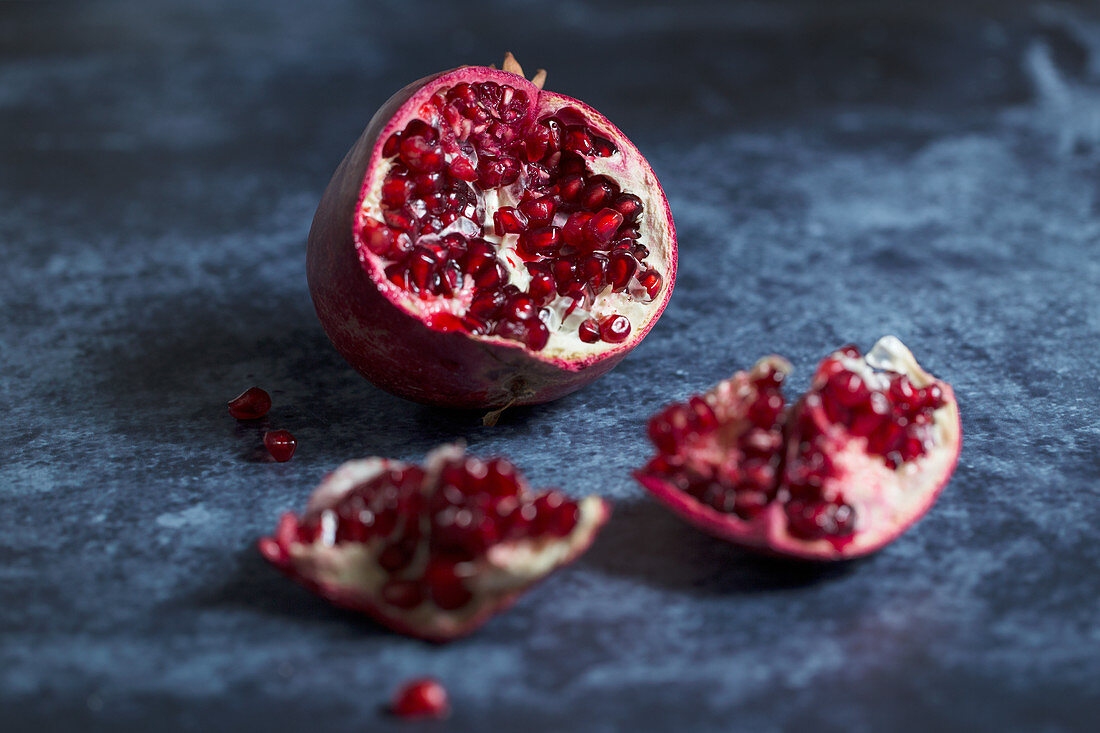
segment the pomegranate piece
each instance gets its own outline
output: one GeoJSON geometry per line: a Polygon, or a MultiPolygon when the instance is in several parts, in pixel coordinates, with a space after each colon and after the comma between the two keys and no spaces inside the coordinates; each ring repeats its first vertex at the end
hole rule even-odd
{"type": "Polygon", "coordinates": [[[266,391],[258,387],[251,387],[228,403],[229,413],[235,418],[241,420],[250,420],[262,418],[267,414],[271,407],[272,403],[270,396],[266,391]]]}
{"type": "Polygon", "coordinates": [[[285,429],[266,432],[263,437],[264,444],[269,453],[276,462],[286,462],[290,460],[293,455],[296,448],[296,440],[292,434],[285,429]]]}
{"type": "Polygon", "coordinates": [[[308,279],[317,314],[332,342],[351,364],[377,385],[410,399],[439,405],[485,407],[544,402],[568,394],[611,369],[647,334],[665,308],[674,285],[677,252],[675,230],[665,197],[647,161],[623,133],[590,106],[527,80],[510,54],[502,70],[469,66],[433,75],[397,93],[377,114],[331,182],[319,206],[309,240],[308,279]],[[547,311],[536,321],[512,318],[483,306],[510,286],[547,311]],[[611,312],[623,320],[594,342],[580,324],[611,312]]]}
{"type": "Polygon", "coordinates": [[[783,556],[824,560],[851,558],[874,552],[898,537],[931,507],[953,472],[962,442],[959,414],[951,387],[922,370],[909,350],[894,336],[882,338],[865,357],[853,346],[844,347],[822,361],[806,394],[788,406],[780,387],[791,367],[781,357],[768,357],[688,402],[669,405],[650,419],[647,431],[658,452],[635,476],[653,495],[690,522],[715,535],[744,546],[783,556]]]}
{"type": "Polygon", "coordinates": [[[285,513],[272,537],[260,539],[259,548],[264,557],[283,572],[335,604],[362,612],[399,633],[442,642],[467,634],[513,603],[524,590],[554,570],[573,561],[586,550],[610,514],[609,504],[595,495],[574,502],[558,491],[533,492],[513,464],[502,458],[483,460],[465,455],[459,446],[444,446],[430,453],[422,466],[381,458],[350,461],[328,476],[315,491],[302,517],[285,513]]]}
{"type": "Polygon", "coordinates": [[[410,681],[397,690],[391,702],[390,708],[393,714],[403,718],[415,719],[420,718],[430,718],[441,719],[446,717],[450,711],[450,705],[446,689],[436,680],[432,678],[423,678],[410,681]]]}

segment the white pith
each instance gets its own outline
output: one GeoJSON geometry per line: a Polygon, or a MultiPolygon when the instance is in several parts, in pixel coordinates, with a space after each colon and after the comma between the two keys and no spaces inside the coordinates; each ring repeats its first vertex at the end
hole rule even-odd
{"type": "MultiPolygon", "coordinates": [[[[488,604],[521,590],[558,567],[571,561],[579,551],[588,546],[607,516],[607,505],[599,497],[591,496],[578,501],[579,517],[573,531],[565,537],[544,537],[499,543],[489,548],[485,556],[472,563],[460,563],[456,569],[467,574],[466,586],[474,598],[462,608],[452,611],[441,610],[428,599],[413,609],[392,609],[409,627],[427,629],[441,636],[447,636],[461,629],[488,604]]],[[[381,595],[382,586],[392,578],[420,579],[427,560],[427,544],[423,541],[409,566],[394,576],[377,564],[377,557],[387,540],[383,537],[372,538],[364,543],[335,543],[336,517],[333,508],[348,491],[386,471],[406,468],[410,464],[386,459],[369,458],[347,462],[329,475],[315,491],[308,504],[307,514],[320,513],[322,531],[313,543],[293,542],[287,549],[291,561],[300,575],[324,586],[344,589],[386,607],[381,595]]],[[[425,460],[425,490],[434,484],[439,472],[447,462],[465,456],[461,446],[447,445],[432,451],[425,460]]]]}
{"type": "MultiPolygon", "coordinates": [[[[616,315],[624,315],[632,323],[627,342],[646,329],[659,313],[669,281],[669,245],[665,219],[666,205],[659,193],[660,187],[647,165],[638,165],[635,152],[620,150],[608,157],[584,156],[591,175],[603,174],[616,181],[624,193],[632,193],[641,199],[643,206],[638,241],[650,251],[645,263],[660,274],[663,280],[661,291],[652,299],[638,281],[642,266],[631,277],[625,292],[615,293],[608,284],[588,305],[582,303],[575,306],[572,298],[555,295],[546,306],[549,314],[543,319],[550,333],[547,345],[536,353],[541,359],[582,362],[622,346],[602,341],[587,344],[578,338],[578,327],[585,319],[616,315]]],[[[526,174],[521,171],[520,179],[510,186],[484,191],[471,184],[484,206],[485,233],[463,216],[437,234],[418,237],[417,241],[428,241],[453,233],[482,238],[498,247],[498,257],[508,273],[508,282],[526,292],[531,277],[516,249],[519,234],[495,235],[492,215],[503,206],[517,206],[526,174]]],[[[451,297],[412,293],[389,282],[381,272],[391,261],[360,249],[360,257],[376,262],[376,284],[395,302],[427,322],[436,314],[460,316],[466,313],[475,292],[472,276],[466,273],[458,291],[451,297]]],[[[386,175],[399,158],[395,157],[373,172],[359,212],[360,219],[369,218],[382,222],[381,191],[386,175]]],[[[515,346],[519,342],[490,335],[474,336],[470,338],[515,346]]],[[[594,130],[606,134],[599,123],[585,115],[588,125],[594,130]]],[[[552,224],[561,227],[566,217],[558,212],[552,224]]],[[[554,114],[556,110],[539,109],[538,119],[554,114]]],[[[476,167],[477,153],[473,151],[468,154],[476,167]]],[[[446,159],[449,164],[454,156],[446,152],[446,159]]]]}

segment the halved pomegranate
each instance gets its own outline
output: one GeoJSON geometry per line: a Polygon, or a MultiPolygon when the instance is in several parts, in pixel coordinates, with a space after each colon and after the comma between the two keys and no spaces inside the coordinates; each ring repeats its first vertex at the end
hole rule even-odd
{"type": "Polygon", "coordinates": [[[882,338],[864,358],[855,346],[844,347],[821,361],[806,395],[788,408],[780,388],[791,366],[780,357],[770,356],[684,404],[672,404],[649,420],[649,434],[659,453],[635,475],[642,485],[681,516],[712,534],[745,546],[785,556],[830,560],[855,557],[873,552],[896,538],[930,508],[954,470],[961,446],[961,426],[952,387],[923,371],[909,350],[894,336],[882,338]]]}
{"type": "Polygon", "coordinates": [[[375,384],[411,400],[467,408],[545,402],[576,390],[615,366],[650,331],[670,297],[676,270],[676,239],[669,206],[652,169],[632,143],[609,121],[582,101],[540,89],[544,71],[528,82],[510,54],[503,68],[463,67],[421,79],[395,94],[377,113],[336,172],[321,200],[308,241],[308,280],[317,313],[329,337],[346,359],[375,384]]]}
{"type": "Polygon", "coordinates": [[[337,605],[364,612],[398,632],[442,642],[471,632],[494,614],[509,607],[525,588],[584,553],[610,514],[610,506],[596,495],[574,502],[557,491],[532,492],[515,467],[505,459],[482,460],[465,456],[461,447],[448,444],[428,454],[424,467],[378,457],[348,462],[327,477],[315,491],[302,518],[288,512],[281,518],[274,536],[261,539],[258,547],[267,560],[291,577],[337,605]]]}

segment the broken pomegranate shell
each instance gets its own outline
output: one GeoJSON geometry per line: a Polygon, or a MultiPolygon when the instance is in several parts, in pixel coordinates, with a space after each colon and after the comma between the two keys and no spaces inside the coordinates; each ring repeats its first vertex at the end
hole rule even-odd
{"type": "Polygon", "coordinates": [[[465,456],[461,447],[449,445],[430,452],[423,467],[380,457],[348,462],[327,477],[315,491],[303,516],[287,513],[282,517],[273,536],[260,539],[259,548],[264,557],[283,572],[335,604],[365,613],[398,632],[434,641],[445,641],[470,633],[496,613],[509,607],[524,590],[557,568],[572,562],[587,549],[611,513],[608,503],[594,495],[575,502],[557,491],[533,492],[511,462],[500,458],[486,460],[465,456]]]}
{"type": "Polygon", "coordinates": [[[588,105],[566,96],[541,90],[542,73],[532,83],[509,55],[503,70],[469,65],[412,82],[383,105],[339,167],[324,194],[310,231],[307,268],[310,290],[321,324],[340,353],[372,382],[400,396],[430,404],[480,408],[544,402],[572,392],[611,369],[649,332],[670,299],[676,272],[676,237],[666,198],[649,164],[621,131],[588,105]]]}
{"type": "Polygon", "coordinates": [[[739,372],[703,395],[667,407],[649,421],[649,434],[659,453],[634,475],[654,496],[697,527],[740,545],[778,555],[832,561],[866,555],[888,544],[918,520],[931,507],[952,474],[961,448],[961,425],[952,387],[925,372],[899,339],[887,335],[864,357],[855,346],[844,347],[821,362],[805,395],[789,407],[780,388],[791,366],[779,356],[765,357],[748,372],[739,372]]]}

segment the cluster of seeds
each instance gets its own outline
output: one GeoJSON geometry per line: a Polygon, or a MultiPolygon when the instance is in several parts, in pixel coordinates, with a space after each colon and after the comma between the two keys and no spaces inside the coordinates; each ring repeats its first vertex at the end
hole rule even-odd
{"type": "Polygon", "coordinates": [[[785,411],[781,386],[783,374],[770,368],[752,373],[753,396],[746,409],[732,422],[720,420],[708,400],[695,396],[686,403],[669,405],[649,422],[649,435],[660,453],[649,465],[649,470],[667,476],[685,492],[714,509],[749,520],[774,499],[783,500],[790,533],[803,539],[845,538],[855,530],[855,509],[840,496],[827,497],[823,486],[837,473],[829,454],[827,431],[831,425],[842,425],[849,435],[866,439],[866,452],[880,457],[891,470],[926,453],[934,446],[933,412],[944,405],[942,390],[935,384],[917,389],[904,374],[875,374],[875,385],[844,364],[846,359],[857,360],[863,357],[855,346],[847,346],[823,362],[817,373],[821,386],[808,394],[793,414],[785,411]],[[699,457],[728,456],[736,449],[735,460],[723,462],[699,457]]]}
{"type": "Polygon", "coordinates": [[[352,489],[330,510],[306,518],[299,526],[299,540],[309,544],[328,532],[327,542],[371,543],[377,550],[377,562],[390,576],[380,594],[392,607],[412,609],[429,599],[439,608],[453,611],[469,603],[473,595],[465,582],[475,570],[471,563],[481,557],[495,544],[539,537],[565,537],[574,529],[580,516],[577,504],[555,490],[535,495],[528,491],[521,476],[510,462],[499,458],[486,461],[471,457],[451,461],[443,466],[436,481],[428,481],[423,469],[413,466],[389,470],[352,489]]]}
{"type": "MultiPolygon", "coordinates": [[[[448,325],[480,335],[491,334],[519,341],[536,351],[544,347],[549,337],[550,303],[557,298],[569,298],[564,315],[579,307],[587,309],[602,292],[617,292],[645,300],[654,300],[663,288],[663,277],[645,261],[650,252],[640,240],[643,202],[607,176],[591,174],[585,158],[615,156],[615,146],[586,125],[577,112],[566,109],[538,121],[530,120],[531,101],[525,91],[492,82],[462,83],[434,95],[402,131],[394,133],[383,144],[382,154],[393,161],[380,189],[382,221],[369,216],[361,222],[361,244],[390,263],[384,269],[388,281],[421,297],[453,298],[470,282],[474,293],[465,312],[448,325]],[[530,277],[525,290],[509,282],[509,272],[500,258],[510,249],[514,267],[524,267],[530,277]],[[499,205],[489,217],[485,193],[495,190],[499,205]],[[491,234],[503,240],[500,246],[484,238],[491,234]]],[[[627,317],[611,313],[600,319],[584,319],[578,334],[585,343],[625,341],[631,329],[627,317]]]]}
{"type": "Polygon", "coordinates": [[[780,387],[786,374],[771,367],[754,372],[749,382],[754,395],[743,417],[738,418],[737,429],[732,431],[719,419],[710,403],[704,397],[692,396],[687,403],[676,403],[668,406],[650,420],[648,427],[650,437],[661,454],[650,463],[649,469],[671,476],[681,490],[719,511],[735,514],[743,519],[752,519],[775,497],[782,455],[784,411],[785,403],[780,387]],[[687,455],[727,455],[735,449],[739,460],[730,464],[685,459],[687,455]]]}

